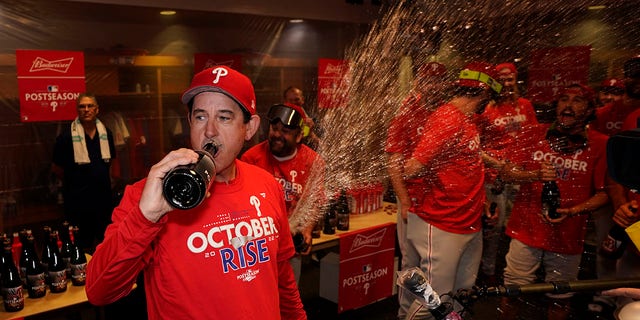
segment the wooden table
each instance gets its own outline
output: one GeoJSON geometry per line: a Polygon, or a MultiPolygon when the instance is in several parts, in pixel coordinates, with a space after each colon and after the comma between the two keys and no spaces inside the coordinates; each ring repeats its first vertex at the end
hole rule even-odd
{"type": "MultiPolygon", "coordinates": [[[[28,297],[25,289],[25,306],[23,310],[16,312],[6,312],[3,307],[0,307],[0,320],[11,319],[18,319],[34,315],[83,303],[88,301],[85,291],[85,286],[73,286],[70,281],[68,281],[67,290],[61,293],[51,293],[48,287],[45,297],[34,299],[28,297]]],[[[91,255],[86,255],[88,262],[91,258],[91,255]]]]}
{"type": "Polygon", "coordinates": [[[320,238],[314,238],[312,242],[312,251],[320,250],[340,245],[339,244],[339,239],[341,235],[347,234],[360,231],[364,229],[385,224],[397,222],[397,206],[392,203],[384,202],[381,208],[372,212],[360,214],[350,214],[349,230],[345,231],[336,230],[336,234],[329,235],[322,233],[321,234],[320,238]]]}

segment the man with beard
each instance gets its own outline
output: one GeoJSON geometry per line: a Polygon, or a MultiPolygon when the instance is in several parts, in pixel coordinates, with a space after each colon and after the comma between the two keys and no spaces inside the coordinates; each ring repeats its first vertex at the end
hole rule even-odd
{"type": "MultiPolygon", "coordinates": [[[[528,127],[518,135],[511,153],[511,163],[506,164],[501,173],[506,181],[520,183],[520,189],[515,199],[511,216],[507,224],[506,233],[512,238],[506,258],[504,285],[524,285],[533,283],[536,278],[536,270],[542,265],[545,271],[545,282],[577,280],[585,236],[588,214],[606,204],[608,199],[605,189],[606,161],[606,136],[588,127],[588,123],[592,119],[595,107],[594,92],[584,85],[572,85],[561,89],[556,101],[556,121],[549,126],[544,124],[528,127]],[[560,193],[559,218],[553,218],[544,214],[541,198],[543,182],[556,181],[560,193]]],[[[571,294],[549,295],[549,319],[566,319],[571,294]]],[[[515,298],[504,305],[506,319],[512,319],[517,305],[515,298]]]]}
{"type": "MultiPolygon", "coordinates": [[[[434,290],[441,295],[474,285],[481,257],[482,246],[481,225],[481,216],[485,211],[484,166],[480,151],[480,138],[474,119],[500,91],[502,87],[497,81],[494,66],[483,62],[475,62],[467,65],[461,72],[455,83],[453,98],[436,109],[425,122],[422,135],[410,158],[405,163],[403,169],[405,179],[422,176],[429,191],[407,216],[406,255],[406,268],[420,267],[434,290]]],[[[406,292],[402,296],[399,314],[406,314],[405,319],[425,319],[431,317],[427,308],[406,292]]]]}
{"type": "MultiPolygon", "coordinates": [[[[304,239],[304,244],[300,244],[298,253],[305,255],[310,253],[312,238],[311,233],[317,218],[319,218],[323,192],[322,183],[316,183],[312,186],[308,184],[313,173],[318,175],[314,177],[322,177],[322,171],[324,167],[324,162],[315,151],[301,143],[303,136],[302,130],[305,119],[305,114],[301,106],[286,103],[273,105],[269,110],[267,117],[269,124],[268,139],[249,149],[242,155],[241,160],[262,168],[271,173],[284,189],[285,201],[292,226],[291,231],[301,233],[304,239]],[[292,221],[292,214],[298,203],[303,196],[315,199],[320,199],[318,205],[309,206],[308,211],[304,212],[305,217],[292,221]]],[[[299,280],[301,265],[300,256],[291,260],[297,280],[299,280]]]]}
{"type": "MultiPolygon", "coordinates": [[[[495,158],[504,159],[509,147],[513,142],[513,138],[526,126],[537,124],[535,111],[530,101],[520,96],[517,84],[517,69],[513,63],[506,62],[497,65],[498,81],[504,86],[495,104],[489,105],[479,118],[479,127],[481,131],[482,151],[495,158]]],[[[497,285],[497,280],[495,274],[497,253],[502,231],[513,201],[513,193],[517,187],[510,184],[505,184],[496,170],[488,169],[486,173],[485,189],[487,194],[487,200],[495,210],[495,216],[490,219],[486,219],[483,228],[483,256],[481,264],[481,273],[478,280],[488,285],[497,285]]]]}

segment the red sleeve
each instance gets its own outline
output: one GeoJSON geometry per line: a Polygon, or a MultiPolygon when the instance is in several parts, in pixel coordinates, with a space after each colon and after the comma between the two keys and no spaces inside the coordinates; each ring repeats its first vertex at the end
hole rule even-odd
{"type": "Polygon", "coordinates": [[[87,276],[85,290],[89,301],[95,305],[104,305],[114,302],[128,294],[131,290],[139,273],[149,262],[152,252],[151,244],[168,218],[164,217],[157,223],[152,223],[144,217],[138,206],[138,202],[145,182],[144,180],[127,187],[121,203],[114,211],[112,217],[113,223],[109,225],[105,233],[105,239],[97,248],[87,267],[87,276]]]}
{"type": "Polygon", "coordinates": [[[280,302],[280,312],[282,320],[298,320],[307,319],[299,294],[299,291],[295,281],[295,277],[289,260],[280,260],[278,264],[279,273],[278,278],[280,302]]]}
{"type": "Polygon", "coordinates": [[[293,241],[290,232],[288,220],[286,214],[286,208],[282,189],[278,188],[276,192],[280,194],[278,199],[280,199],[279,203],[281,215],[280,216],[281,234],[279,247],[277,267],[278,267],[278,287],[280,307],[280,315],[283,320],[298,320],[307,319],[306,314],[300,297],[293,270],[289,261],[294,254],[293,241]]]}

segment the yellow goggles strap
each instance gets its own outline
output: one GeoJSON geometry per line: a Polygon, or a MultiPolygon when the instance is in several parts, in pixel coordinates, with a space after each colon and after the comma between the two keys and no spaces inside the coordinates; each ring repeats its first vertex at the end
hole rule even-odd
{"type": "Polygon", "coordinates": [[[459,79],[474,80],[479,81],[489,86],[493,90],[497,93],[500,93],[502,89],[502,85],[497,81],[487,74],[482,72],[469,70],[465,70],[467,69],[461,71],[459,79]]]}

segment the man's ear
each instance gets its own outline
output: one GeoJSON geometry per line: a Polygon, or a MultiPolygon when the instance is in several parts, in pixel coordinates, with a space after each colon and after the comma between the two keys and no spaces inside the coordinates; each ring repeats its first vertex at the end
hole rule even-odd
{"type": "Polygon", "coordinates": [[[245,124],[247,129],[245,133],[245,141],[249,141],[257,131],[259,129],[260,123],[260,119],[258,115],[252,115],[248,123],[245,124]]]}
{"type": "Polygon", "coordinates": [[[301,129],[299,129],[297,134],[296,137],[296,143],[299,144],[302,140],[303,136],[304,138],[303,130],[301,129]]]}

